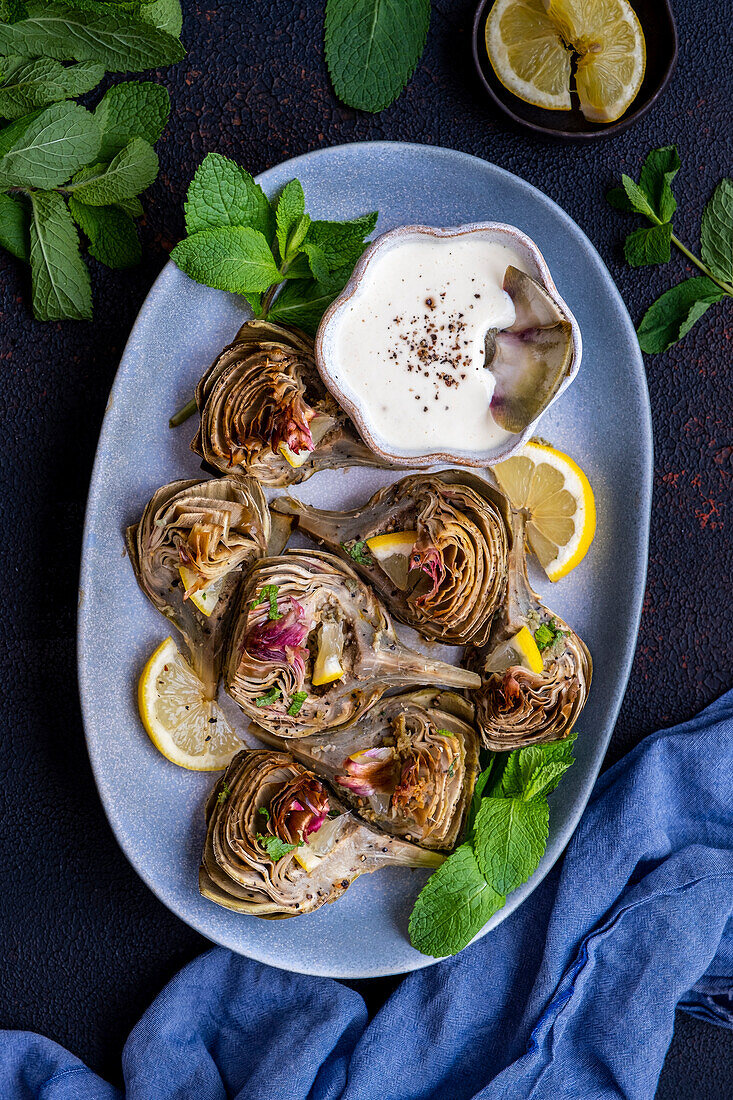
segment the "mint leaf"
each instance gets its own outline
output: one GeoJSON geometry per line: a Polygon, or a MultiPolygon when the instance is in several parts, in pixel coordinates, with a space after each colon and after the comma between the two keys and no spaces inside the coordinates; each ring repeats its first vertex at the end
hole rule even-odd
{"type": "Polygon", "coordinates": [[[276,209],[276,234],[280,256],[283,261],[290,259],[289,251],[298,246],[303,241],[304,231],[298,242],[290,241],[296,231],[300,231],[305,213],[305,205],[303,189],[298,179],[293,179],[284,188],[278,199],[276,209]]]}
{"type": "Polygon", "coordinates": [[[469,836],[479,809],[484,790],[491,775],[496,757],[492,757],[487,768],[482,771],[478,777],[475,784],[471,803],[470,803],[466,826],[466,835],[469,836]]]}
{"type": "Polygon", "coordinates": [[[29,213],[22,201],[6,194],[0,194],[0,245],[20,260],[28,262],[29,258],[29,213]]]}
{"type": "Polygon", "coordinates": [[[6,153],[20,142],[24,134],[29,130],[31,126],[42,113],[41,109],[36,111],[1,128],[0,129],[0,158],[4,157],[6,153]]]}
{"type": "Polygon", "coordinates": [[[483,927],[492,915],[504,905],[506,898],[493,889],[484,879],[470,845],[464,843],[433,873],[417,898],[409,922],[410,943],[418,950],[433,957],[442,957],[456,953],[466,946],[483,927]]]}
{"type": "Polygon", "coordinates": [[[268,835],[256,834],[256,839],[265,849],[270,859],[274,862],[278,861],[290,852],[303,845],[302,841],[296,844],[282,841],[279,837],[268,835]]]}
{"type": "Polygon", "coordinates": [[[12,74],[5,76],[0,87],[0,117],[15,119],[37,108],[68,98],[84,94],[96,86],[105,74],[104,67],[90,62],[65,67],[58,61],[50,59],[37,59],[14,67],[12,74]]]}
{"type": "Polygon", "coordinates": [[[61,195],[55,192],[36,191],[31,194],[30,251],[34,314],[40,320],[79,319],[91,319],[92,307],[89,273],[80,255],[78,235],[71,216],[61,195]]]}
{"type": "Polygon", "coordinates": [[[733,280],[733,180],[725,178],[718,185],[703,212],[701,231],[701,255],[704,262],[715,276],[725,281],[733,280]]]}
{"type": "Polygon", "coordinates": [[[325,311],[347,283],[351,275],[351,268],[330,276],[328,282],[322,284],[311,280],[298,280],[287,283],[279,293],[269,311],[268,316],[272,319],[297,326],[314,335],[325,311]]]}
{"type": "Polygon", "coordinates": [[[281,696],[281,691],[278,687],[274,686],[263,695],[255,700],[256,707],[269,706],[275,703],[281,696]]]}
{"type": "Polygon", "coordinates": [[[346,267],[353,267],[365,248],[364,238],[372,232],[376,225],[378,214],[374,212],[361,218],[346,222],[323,221],[312,221],[306,236],[306,243],[317,246],[323,257],[323,261],[331,273],[346,267]]]}
{"type": "Polygon", "coordinates": [[[128,199],[120,201],[116,205],[130,215],[134,219],[142,217],[144,212],[140,199],[136,196],[135,196],[128,199]]]}
{"type": "Polygon", "coordinates": [[[44,189],[58,187],[83,165],[94,159],[99,149],[100,137],[98,125],[92,114],[74,102],[66,101],[54,105],[41,112],[25,130],[21,130],[18,139],[0,160],[0,188],[14,185],[44,189]]]}
{"type": "Polygon", "coordinates": [[[624,245],[625,258],[630,265],[635,267],[653,264],[668,263],[671,257],[671,244],[672,226],[670,222],[646,228],[639,228],[628,235],[624,245]]]}
{"type": "Polygon", "coordinates": [[[266,239],[262,234],[249,227],[230,226],[226,228],[202,230],[183,240],[172,251],[171,258],[191,278],[214,288],[236,293],[263,292],[282,278],[266,239]]]}
{"type": "Polygon", "coordinates": [[[69,209],[74,219],[89,240],[89,253],[102,263],[111,268],[124,268],[136,265],[141,260],[141,248],[134,222],[128,213],[115,206],[89,206],[80,202],[72,195],[69,200],[69,209]]]}
{"type": "Polygon", "coordinates": [[[325,22],[325,54],[330,76],[337,96],[349,106],[371,112],[381,111],[396,99],[412,75],[425,46],[430,18],[430,0],[400,0],[396,3],[379,0],[327,0],[325,22]]]}
{"type": "Polygon", "coordinates": [[[726,294],[706,276],[698,276],[686,280],[661,295],[646,312],[637,330],[639,342],[643,351],[650,353],[662,353],[685,335],[713,303],[719,302],[726,294]]]}
{"type": "Polygon", "coordinates": [[[263,191],[254,181],[251,175],[233,161],[217,153],[209,153],[198,168],[189,187],[185,207],[186,231],[191,235],[203,230],[234,226],[249,227],[264,235],[268,242],[272,237],[272,214],[269,202],[263,191]]]}
{"type": "Polygon", "coordinates": [[[680,168],[680,159],[675,145],[671,145],[653,150],[649,153],[641,170],[639,185],[644,192],[654,212],[662,222],[668,222],[676,210],[677,204],[671,189],[671,183],[680,168]]]}
{"type": "Polygon", "coordinates": [[[159,138],[168,120],[170,109],[170,97],[166,87],[152,82],[129,81],[114,86],[107,91],[94,112],[101,131],[100,160],[110,160],[127,145],[132,138],[141,137],[153,146],[159,138]]]}
{"type": "Polygon", "coordinates": [[[606,198],[610,205],[617,209],[627,213],[635,213],[636,209],[628,197],[624,189],[619,187],[613,187],[606,193],[606,198]]]}
{"type": "Polygon", "coordinates": [[[498,793],[508,797],[519,797],[528,801],[540,795],[546,795],[557,786],[562,776],[574,762],[572,747],[576,739],[576,734],[562,740],[545,745],[530,746],[519,750],[514,750],[507,759],[498,793]]]}
{"type": "Polygon", "coordinates": [[[27,16],[27,10],[22,0],[0,0],[0,21],[6,23],[14,23],[27,16]]]}
{"type": "Polygon", "coordinates": [[[145,0],[140,7],[140,17],[159,29],[179,38],[182,28],[182,12],[180,0],[145,0]]]}
{"type": "Polygon", "coordinates": [[[35,57],[39,56],[65,60],[98,62],[111,72],[125,72],[147,69],[176,63],[185,56],[185,50],[177,38],[140,19],[106,5],[77,9],[70,3],[47,3],[42,0],[27,3],[28,18],[12,24],[0,24],[0,52],[35,57]]]}
{"type": "Polygon", "coordinates": [[[304,703],[308,697],[308,693],[304,691],[298,691],[292,695],[290,704],[287,713],[291,716],[297,716],[300,712],[304,703]]]}
{"type": "Polygon", "coordinates": [[[474,833],[474,849],[478,865],[487,882],[500,894],[508,894],[528,879],[538,866],[546,847],[549,825],[549,811],[546,800],[525,801],[520,798],[483,798],[477,815],[474,833]]]}
{"type": "Polygon", "coordinates": [[[142,138],[134,138],[108,165],[100,164],[88,167],[73,178],[69,187],[78,202],[94,206],[105,206],[137,196],[153,182],[158,172],[158,158],[152,146],[142,138]]]}
{"type": "Polygon", "coordinates": [[[644,190],[627,175],[623,173],[622,178],[623,188],[631,205],[636,212],[643,214],[653,220],[656,220],[656,214],[644,190]]]}

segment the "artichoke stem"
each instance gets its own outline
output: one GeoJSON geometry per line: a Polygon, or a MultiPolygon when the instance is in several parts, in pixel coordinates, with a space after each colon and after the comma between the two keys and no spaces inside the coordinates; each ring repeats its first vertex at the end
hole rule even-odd
{"type": "Polygon", "coordinates": [[[194,414],[197,410],[197,403],[194,397],[191,400],[169,419],[169,428],[174,428],[182,424],[194,414]]]}

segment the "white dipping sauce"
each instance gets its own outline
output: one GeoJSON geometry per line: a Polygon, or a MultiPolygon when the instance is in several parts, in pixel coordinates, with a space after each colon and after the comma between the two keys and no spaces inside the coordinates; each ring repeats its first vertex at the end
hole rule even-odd
{"type": "Polygon", "coordinates": [[[526,265],[512,248],[473,236],[442,238],[422,236],[401,240],[371,259],[359,287],[339,317],[334,349],[340,384],[356,398],[375,436],[389,450],[411,455],[439,451],[465,452],[490,450],[509,438],[509,434],[495,423],[489,408],[495,379],[485,365],[485,335],[489,328],[506,328],[515,321],[513,300],[501,289],[506,269],[510,264],[527,271],[526,265]]]}

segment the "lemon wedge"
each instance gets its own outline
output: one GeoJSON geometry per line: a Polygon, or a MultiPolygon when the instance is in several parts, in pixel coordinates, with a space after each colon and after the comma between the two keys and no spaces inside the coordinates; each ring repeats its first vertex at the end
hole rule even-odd
{"type": "Polygon", "coordinates": [[[547,445],[531,441],[508,459],[492,468],[500,487],[515,508],[525,510],[527,514],[527,533],[530,546],[551,581],[557,581],[574,569],[585,556],[594,537],[596,525],[596,512],[594,496],[586,475],[569,456],[547,445]]]}
{"type": "MultiPolygon", "coordinates": [[[[315,449],[327,433],[336,422],[335,418],[324,414],[317,414],[310,422],[309,427],[315,449]]],[[[299,468],[312,456],[313,452],[302,448],[297,454],[284,442],[277,447],[280,453],[293,468],[299,468]]]]}
{"type": "MultiPolygon", "coordinates": [[[[218,600],[225,578],[221,577],[204,588],[191,593],[187,598],[206,616],[210,616],[218,600]]],[[[178,569],[184,588],[188,592],[198,580],[198,573],[182,565],[178,569]]]]}
{"type": "Polygon", "coordinates": [[[486,660],[485,671],[492,674],[501,674],[511,667],[522,667],[536,673],[542,673],[544,665],[541,654],[533,635],[525,625],[510,639],[496,648],[486,660]]]}
{"type": "Polygon", "coordinates": [[[417,531],[396,531],[366,539],[366,544],[371,554],[391,580],[402,590],[406,589],[409,570],[409,558],[414,546],[417,536],[417,531]]]}
{"type": "Polygon", "coordinates": [[[507,89],[529,103],[549,109],[567,109],[571,108],[570,87],[572,57],[576,57],[575,85],[583,114],[590,122],[609,123],[619,118],[627,109],[638,93],[645,73],[646,55],[644,35],[638,19],[628,0],[497,0],[489,15],[486,26],[486,45],[490,61],[498,78],[507,89]]]}
{"type": "Polygon", "coordinates": [[[320,863],[322,857],[315,855],[306,842],[303,846],[295,848],[293,852],[294,858],[303,868],[308,874],[316,869],[320,863]]]}
{"type": "Polygon", "coordinates": [[[171,762],[187,769],[199,771],[211,771],[225,768],[242,746],[217,703],[205,698],[202,684],[178,649],[172,638],[168,637],[153,653],[145,665],[138,683],[138,703],[141,720],[153,744],[171,762]]]}
{"type": "Polygon", "coordinates": [[[342,627],[340,623],[333,621],[321,623],[319,634],[318,648],[311,681],[314,686],[322,686],[333,682],[344,676],[345,672],[341,659],[343,655],[344,640],[342,627]]]}

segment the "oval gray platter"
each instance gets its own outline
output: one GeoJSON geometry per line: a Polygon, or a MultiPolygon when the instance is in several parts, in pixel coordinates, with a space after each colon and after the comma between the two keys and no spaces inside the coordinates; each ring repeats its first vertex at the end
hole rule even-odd
{"type": "MultiPolygon", "coordinates": [[[[299,972],[353,978],[401,973],[433,964],[408,944],[407,919],[427,873],[390,868],[358,880],[337,903],[295,920],[271,922],[235,914],[199,897],[196,875],[204,836],[203,804],[215,777],[179,769],[157,754],[140,725],[135,700],[137,676],[153,647],[169,633],[168,624],[141,595],[123,551],[123,528],[138,518],[153,489],[174,478],[197,476],[199,462],[189,448],[194,421],[170,432],[167,418],[189,398],[200,375],[249,315],[244,301],[193,283],[170,262],[153,286],[130,335],[108,403],[91,481],[84,533],[78,621],[79,680],[88,748],[103,806],[122,849],[143,880],[174,913],[211,940],[266,963],[299,972]]],[[[575,382],[542,420],[541,435],[576,458],[588,474],[596,494],[599,530],[587,557],[571,575],[555,585],[532,576],[549,605],[578,630],[593,654],[595,676],[575,747],[577,762],[551,797],[550,838],[543,861],[531,880],[512,894],[483,931],[485,935],[521,903],[553,865],[575,829],[601,765],[624,692],[634,651],[645,580],[652,477],[651,420],[642,360],[630,318],[604,264],[582,231],[555,203],[518,177],[472,156],[447,149],[379,141],[317,150],[264,172],[258,179],[270,196],[296,175],[304,185],[307,209],[314,217],[350,218],[378,208],[380,232],[408,222],[440,226],[491,220],[515,224],[538,243],[561,293],[580,324],[584,345],[583,363],[575,382]]],[[[394,475],[355,469],[320,473],[294,491],[304,499],[330,507],[353,506],[394,475]]]]}

